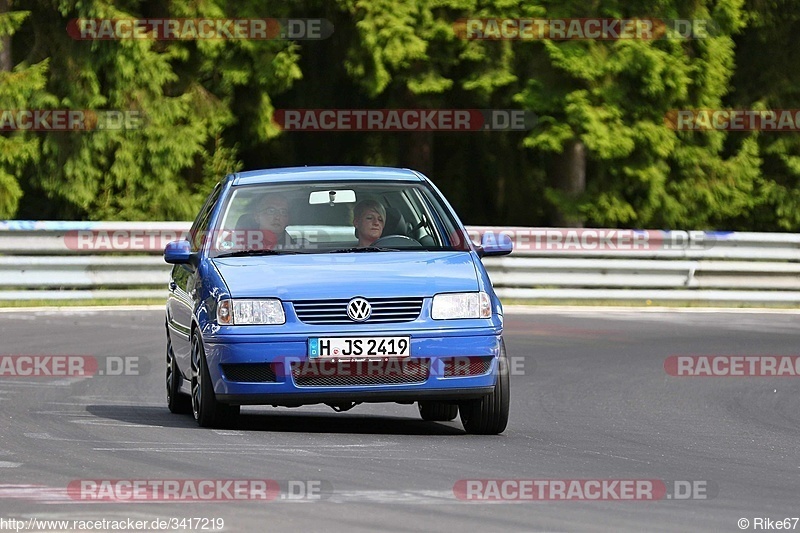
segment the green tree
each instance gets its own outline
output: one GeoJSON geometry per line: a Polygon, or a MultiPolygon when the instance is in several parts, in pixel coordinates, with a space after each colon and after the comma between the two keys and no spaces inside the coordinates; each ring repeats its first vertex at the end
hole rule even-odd
{"type": "MultiPolygon", "coordinates": [[[[507,9],[512,3],[502,1],[480,2],[472,0],[414,0],[410,2],[353,0],[339,0],[339,5],[345,19],[336,25],[338,42],[343,43],[336,58],[342,62],[358,96],[330,103],[330,107],[352,107],[355,102],[363,107],[445,109],[517,108],[510,100],[516,80],[511,43],[497,43],[465,40],[458,33],[458,20],[465,17],[493,16],[507,9]]],[[[475,223],[490,222],[514,212],[526,212],[520,219],[530,218],[530,203],[523,200],[534,191],[526,177],[517,181],[516,175],[528,157],[518,151],[522,135],[507,133],[451,133],[417,132],[394,133],[376,132],[364,134],[338,134],[359,142],[360,152],[353,162],[407,166],[419,170],[431,176],[451,200],[475,223]]]]}
{"type": "Polygon", "coordinates": [[[710,38],[600,41],[546,41],[529,45],[528,61],[536,67],[536,74],[516,98],[541,116],[540,127],[525,140],[526,147],[550,154],[548,198],[557,208],[563,222],[598,226],[683,227],[697,228],[724,225],[729,218],[752,210],[757,201],[751,195],[758,185],[760,161],[755,143],[744,143],[735,154],[725,157],[725,132],[675,132],[664,124],[669,110],[693,108],[719,108],[729,88],[734,66],[734,48],[731,36],[742,28],[745,19],[740,0],[716,2],[702,1],[690,4],[646,0],[624,4],[611,0],[596,3],[591,13],[585,12],[585,2],[545,2],[548,18],[587,17],[682,19],[712,19],[718,31],[710,38]]]}
{"type": "Polygon", "coordinates": [[[49,212],[65,218],[116,219],[190,219],[213,184],[225,173],[241,168],[235,140],[229,143],[224,133],[236,124],[238,116],[248,117],[249,138],[269,138],[270,91],[280,91],[299,77],[292,43],[274,41],[238,41],[74,40],[64,30],[69,19],[90,18],[110,19],[160,17],[247,17],[245,5],[223,0],[198,3],[187,0],[155,2],[144,6],[138,1],[125,2],[60,0],[54,13],[51,1],[39,0],[32,6],[31,40],[37,43],[32,55],[52,60],[46,88],[57,98],[57,107],[72,109],[113,110],[136,113],[143,121],[132,128],[75,133],[41,133],[40,160],[26,169],[29,193],[48,198],[49,212]],[[240,106],[237,101],[238,92],[257,94],[255,101],[240,106]],[[179,196],[189,201],[175,202],[179,196]]]}
{"type": "MultiPolygon", "coordinates": [[[[796,67],[800,58],[800,43],[797,38],[800,27],[800,13],[795,2],[788,0],[748,0],[746,7],[749,18],[748,27],[735,39],[737,68],[732,80],[733,90],[725,100],[729,107],[751,109],[795,109],[800,107],[800,75],[796,67]]],[[[789,132],[765,132],[751,134],[739,133],[733,143],[734,148],[743,143],[756,143],[762,162],[757,190],[754,194],[759,200],[757,207],[745,216],[733,218],[734,223],[740,227],[748,227],[754,230],[800,230],[800,134],[789,132]]]]}
{"type": "MultiPolygon", "coordinates": [[[[15,65],[12,58],[11,37],[29,16],[30,11],[9,11],[9,6],[5,0],[0,0],[0,79],[0,110],[12,111],[25,109],[53,102],[52,98],[45,90],[49,62],[45,59],[30,65],[23,61],[15,65]]],[[[23,193],[19,180],[24,168],[39,161],[39,139],[28,131],[14,131],[0,135],[0,218],[12,218],[16,213],[23,193]]]]}
{"type": "Polygon", "coordinates": [[[0,216],[82,219],[190,219],[213,183],[233,169],[326,163],[409,166],[429,173],[469,223],[482,223],[790,230],[800,228],[800,135],[673,130],[664,121],[671,110],[720,107],[795,108],[799,89],[793,67],[800,52],[795,36],[800,22],[792,0],[632,0],[582,0],[522,2],[515,0],[353,0],[288,2],[239,0],[25,0],[26,12],[16,11],[14,0],[0,0],[0,108],[131,110],[143,118],[142,128],[85,132],[0,132],[0,216]],[[430,133],[284,133],[271,122],[274,108],[355,108],[526,109],[540,116],[531,132],[430,133]],[[329,18],[336,30],[326,41],[230,40],[166,41],[74,41],[64,29],[71,18],[257,18],[264,17],[329,18]],[[460,18],[710,18],[718,29],[711,38],[601,41],[540,41],[466,40],[458,32],[460,18]]]}

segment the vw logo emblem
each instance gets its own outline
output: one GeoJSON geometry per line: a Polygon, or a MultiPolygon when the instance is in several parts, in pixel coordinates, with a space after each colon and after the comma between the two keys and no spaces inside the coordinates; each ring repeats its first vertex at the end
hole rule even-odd
{"type": "Polygon", "coordinates": [[[350,319],[357,322],[362,322],[368,320],[372,311],[370,303],[366,299],[358,297],[349,301],[347,308],[347,314],[350,319]]]}

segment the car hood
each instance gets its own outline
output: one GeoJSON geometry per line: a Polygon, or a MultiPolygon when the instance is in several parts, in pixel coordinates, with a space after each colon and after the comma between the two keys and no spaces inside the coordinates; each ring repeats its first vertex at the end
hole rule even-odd
{"type": "Polygon", "coordinates": [[[467,252],[416,252],[384,252],[307,254],[253,257],[219,258],[213,260],[232,296],[238,298],[277,297],[283,300],[324,299],[351,298],[355,296],[372,297],[431,296],[439,292],[478,291],[478,279],[472,256],[467,252]]]}

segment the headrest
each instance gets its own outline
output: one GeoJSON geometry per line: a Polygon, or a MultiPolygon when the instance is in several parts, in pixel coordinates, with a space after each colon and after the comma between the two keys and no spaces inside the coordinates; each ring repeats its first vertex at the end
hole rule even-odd
{"type": "Polygon", "coordinates": [[[401,212],[396,208],[390,207],[386,207],[386,220],[382,236],[393,235],[402,235],[407,236],[408,226],[401,212]]]}
{"type": "Polygon", "coordinates": [[[237,230],[254,230],[259,228],[259,224],[254,215],[249,213],[245,213],[240,216],[237,221],[236,225],[234,229],[237,230]]]}

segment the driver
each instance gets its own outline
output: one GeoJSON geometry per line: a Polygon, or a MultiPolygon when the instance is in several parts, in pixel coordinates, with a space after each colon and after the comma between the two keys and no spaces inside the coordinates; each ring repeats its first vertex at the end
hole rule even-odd
{"type": "Polygon", "coordinates": [[[269,194],[262,197],[256,202],[254,216],[259,228],[259,237],[265,241],[259,244],[268,249],[280,249],[293,248],[303,245],[300,241],[291,237],[286,230],[289,220],[290,212],[288,199],[280,194],[269,194]]]}
{"type": "Polygon", "coordinates": [[[386,215],[386,210],[380,203],[374,200],[362,200],[355,205],[354,210],[353,224],[355,228],[355,235],[358,239],[358,247],[366,247],[371,245],[380,238],[385,225],[386,215]]]}

